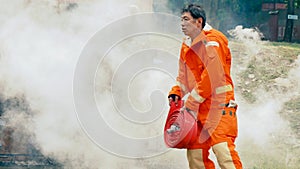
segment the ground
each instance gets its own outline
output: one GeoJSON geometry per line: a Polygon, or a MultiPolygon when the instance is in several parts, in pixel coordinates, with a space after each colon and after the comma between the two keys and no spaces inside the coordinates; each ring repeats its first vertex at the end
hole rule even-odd
{"type": "Polygon", "coordinates": [[[240,154],[244,159],[246,166],[252,166],[251,169],[284,169],[282,168],[297,169],[300,165],[299,157],[300,153],[300,101],[299,86],[300,80],[299,75],[300,45],[296,44],[275,42],[267,42],[251,39],[246,41],[236,40],[231,40],[230,45],[232,50],[233,62],[232,70],[235,83],[235,90],[242,104],[241,106],[247,107],[246,110],[253,109],[253,111],[240,112],[242,116],[246,117],[249,122],[248,126],[244,125],[240,128],[240,132],[244,132],[246,127],[250,130],[257,130],[253,131],[254,139],[246,139],[240,138],[241,144],[240,154]],[[262,118],[270,118],[267,123],[263,124],[262,118]],[[252,125],[260,125],[259,130],[252,125]],[[269,107],[265,106],[262,110],[263,105],[271,104],[269,107]],[[267,141],[261,144],[265,140],[267,141]]]}

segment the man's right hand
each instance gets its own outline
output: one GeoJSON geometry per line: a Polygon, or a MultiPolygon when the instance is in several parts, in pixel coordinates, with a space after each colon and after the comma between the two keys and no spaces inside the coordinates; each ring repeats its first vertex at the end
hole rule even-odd
{"type": "Polygon", "coordinates": [[[178,104],[179,99],[180,101],[180,97],[177,95],[173,94],[168,97],[169,99],[169,104],[170,106],[172,102],[175,102],[176,107],[178,104]]]}

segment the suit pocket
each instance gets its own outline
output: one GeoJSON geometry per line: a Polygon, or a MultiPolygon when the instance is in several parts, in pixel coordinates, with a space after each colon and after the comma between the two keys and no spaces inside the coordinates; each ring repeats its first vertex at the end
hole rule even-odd
{"type": "Polygon", "coordinates": [[[221,113],[221,116],[220,121],[216,130],[220,134],[232,137],[236,137],[237,135],[237,123],[236,108],[229,108],[225,107],[227,108],[222,109],[220,113],[221,113]]]}

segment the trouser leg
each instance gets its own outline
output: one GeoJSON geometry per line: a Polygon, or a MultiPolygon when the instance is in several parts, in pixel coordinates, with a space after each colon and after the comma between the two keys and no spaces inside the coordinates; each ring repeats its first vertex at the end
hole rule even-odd
{"type": "Polygon", "coordinates": [[[242,169],[242,164],[238,154],[236,150],[235,151],[235,146],[234,142],[237,135],[237,126],[236,109],[232,108],[226,108],[224,109],[226,110],[218,111],[218,113],[222,114],[216,128],[212,131],[210,131],[211,135],[212,144],[212,149],[216,156],[221,169],[242,169]]]}
{"type": "Polygon", "coordinates": [[[221,169],[242,169],[242,164],[239,157],[237,152],[235,151],[235,147],[233,143],[223,142],[216,144],[213,147],[212,145],[212,149],[215,154],[217,158],[218,164],[220,165],[221,169]]]}
{"type": "Polygon", "coordinates": [[[209,153],[208,149],[188,149],[187,152],[187,157],[189,164],[189,168],[192,169],[215,169],[214,163],[208,158],[209,154],[209,153]]]}

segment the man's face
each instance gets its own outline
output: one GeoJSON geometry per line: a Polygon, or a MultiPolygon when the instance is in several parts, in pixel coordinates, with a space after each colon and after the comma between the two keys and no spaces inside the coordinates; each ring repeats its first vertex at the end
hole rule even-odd
{"type": "Polygon", "coordinates": [[[184,12],[181,17],[181,22],[182,32],[186,35],[191,37],[193,35],[201,30],[201,26],[200,19],[195,19],[191,16],[190,12],[184,12]]]}

